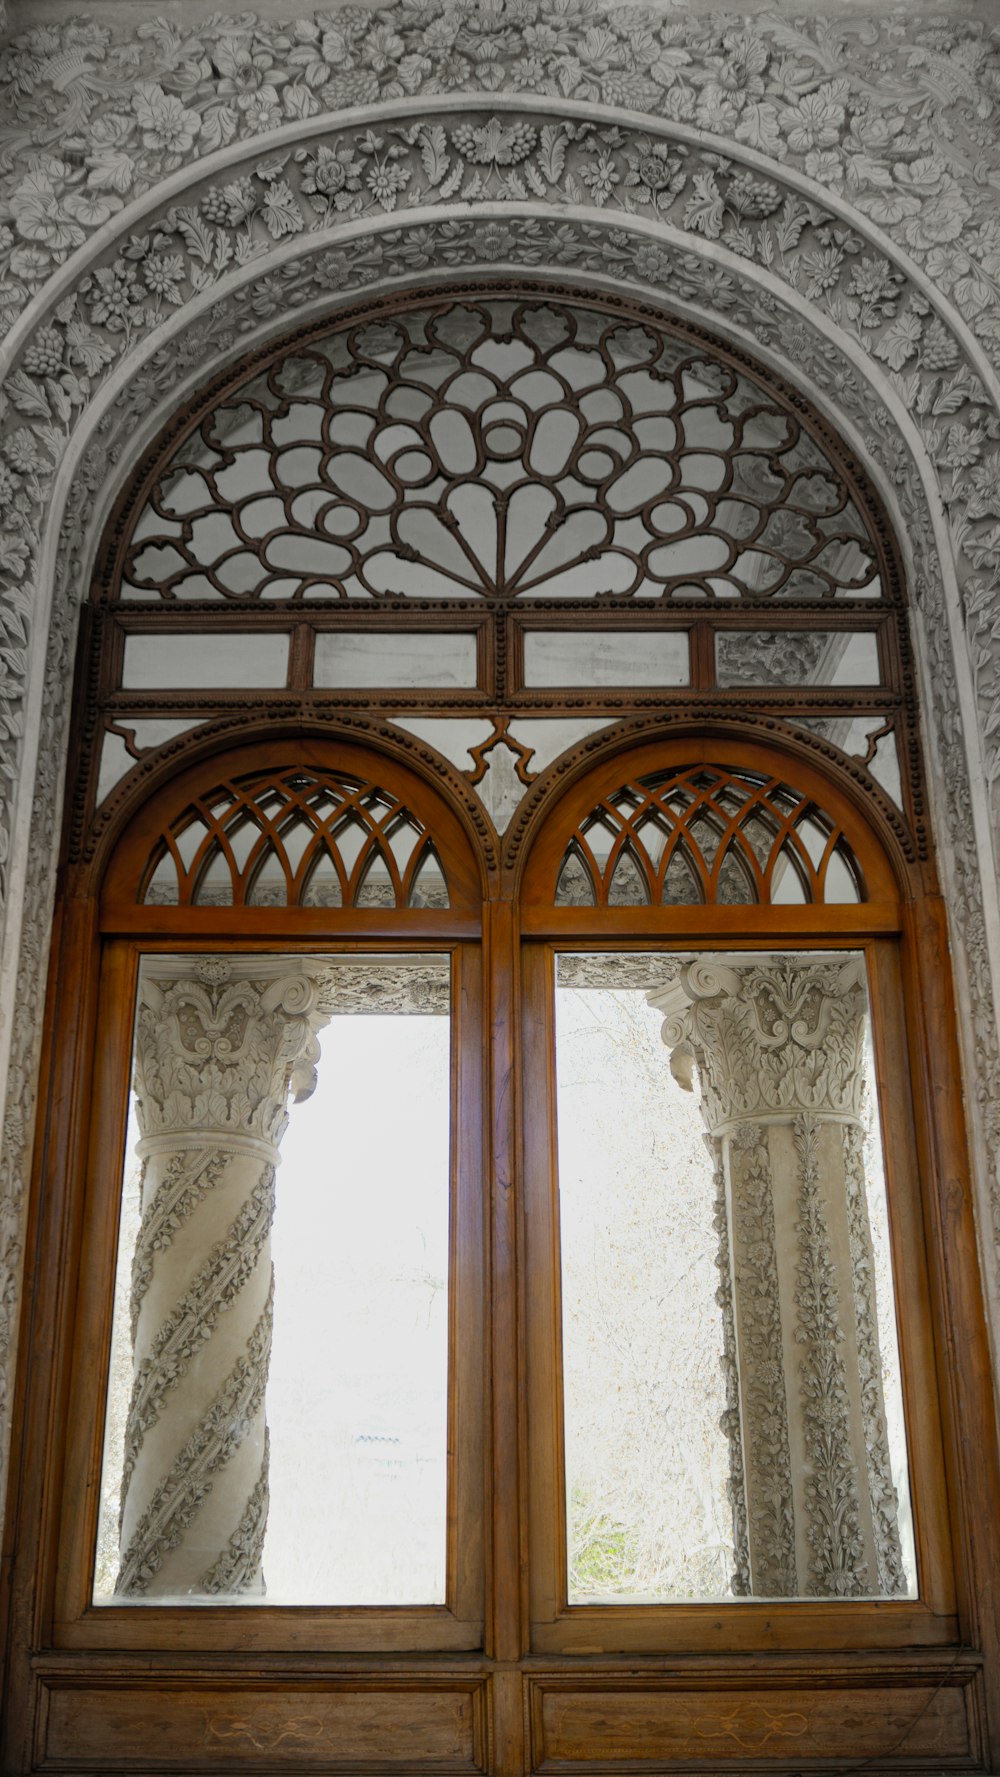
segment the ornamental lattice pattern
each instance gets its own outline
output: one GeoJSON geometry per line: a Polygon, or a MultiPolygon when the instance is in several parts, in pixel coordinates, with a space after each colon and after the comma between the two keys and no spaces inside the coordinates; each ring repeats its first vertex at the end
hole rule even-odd
{"type": "Polygon", "coordinates": [[[644,905],[857,903],[865,898],[861,869],[838,824],[803,793],[773,777],[719,767],[697,766],[638,779],[612,791],[586,816],[568,842],[559,870],[555,895],[556,906],[640,906],[644,905]]]}
{"type": "Polygon", "coordinates": [[[144,904],[241,907],[448,908],[448,889],[437,852],[423,824],[386,789],[332,772],[293,767],[223,780],[191,802],[164,832],[153,849],[138,893],[144,904]]]}
{"type": "Polygon", "coordinates": [[[432,307],[331,332],[244,381],[187,433],[154,480],[125,551],[123,597],[177,600],[347,598],[581,597],[822,600],[881,596],[876,550],[844,478],[793,410],[736,369],[667,330],[566,305],[487,298],[432,307]]]}

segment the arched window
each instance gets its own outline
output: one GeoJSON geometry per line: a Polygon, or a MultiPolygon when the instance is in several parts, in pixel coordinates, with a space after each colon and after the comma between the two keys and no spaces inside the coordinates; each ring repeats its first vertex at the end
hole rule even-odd
{"type": "Polygon", "coordinates": [[[519,1772],[543,1767],[716,1769],[722,1755],[807,1771],[858,1758],[977,1767],[984,1643],[966,1602],[971,1478],[955,1415],[988,1447],[990,1410],[968,1348],[983,1335],[969,1227],[946,957],[928,840],[899,561],[879,503],[844,447],[793,389],[698,330],[611,301],[497,287],[416,295],[318,323],[206,386],[136,469],[108,529],[90,611],[49,1022],[17,1577],[25,1646],[12,1669],[8,1767],[117,1770],[157,1767],[519,1772]]]}

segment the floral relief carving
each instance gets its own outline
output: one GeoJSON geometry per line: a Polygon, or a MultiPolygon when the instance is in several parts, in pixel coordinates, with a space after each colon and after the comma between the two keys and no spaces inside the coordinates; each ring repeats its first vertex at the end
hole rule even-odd
{"type": "Polygon", "coordinates": [[[671,996],[690,1003],[675,1013],[662,994],[657,1000],[666,1013],[662,1039],[671,1050],[671,1069],[682,1084],[689,1085],[691,1060],[697,1062],[706,1126],[715,1134],[733,1121],[756,1115],[811,1111],[858,1119],[864,1078],[861,1070],[866,1006],[859,960],[827,964],[803,963],[790,958],[736,969],[719,962],[701,960],[685,965],[671,996]]]}
{"type": "Polygon", "coordinates": [[[734,1596],[751,1596],[752,1590],[747,1523],[747,1505],[740,1403],[740,1386],[732,1280],[731,1248],[723,1150],[719,1138],[706,1133],[704,1139],[712,1161],[715,1196],[713,1220],[717,1238],[716,1262],[719,1279],[715,1299],[721,1315],[722,1337],[721,1363],[725,1388],[725,1405],[719,1426],[727,1440],[730,1466],[727,1488],[732,1515],[734,1559],[731,1589],[734,1596]]]}
{"type": "MultiPolygon", "coordinates": [[[[274,1167],[266,1165],[223,1239],[210,1251],[190,1285],[150,1341],[147,1352],[136,1365],[126,1426],[122,1489],[122,1507],[148,1431],[158,1421],[165,1397],[182,1383],[190,1363],[212,1336],[222,1313],[234,1305],[253,1276],[269,1239],[274,1213],[274,1167]]],[[[135,1319],[142,1304],[132,1298],[132,1312],[135,1319]]]]}
{"type": "Polygon", "coordinates": [[[852,1122],[844,1131],[844,1174],[851,1253],[851,1272],[855,1281],[854,1306],[869,1496],[872,1508],[879,1590],[888,1595],[901,1595],[906,1589],[899,1530],[898,1499],[888,1458],[889,1445],[882,1380],[878,1328],[874,1311],[876,1299],[873,1252],[867,1201],[864,1152],[866,1135],[860,1125],[852,1122]]]}
{"type": "MultiPolygon", "coordinates": [[[[239,271],[250,281],[143,362],[80,467],[66,520],[49,645],[17,987],[21,1008],[41,1003],[73,637],[72,603],[87,575],[86,516],[141,416],[186,374],[287,312],[437,266],[510,265],[610,278],[710,312],[790,356],[857,428],[893,486],[911,538],[934,704],[931,736],[946,782],[939,812],[952,855],[950,893],[977,1067],[971,1088],[987,1149],[1000,1152],[1000,1063],[962,723],[927,506],[893,418],[831,340],[790,314],[778,297],[704,255],[717,247],[778,280],[872,359],[916,421],[939,477],[956,553],[989,779],[1000,776],[1000,653],[993,616],[1000,568],[1000,415],[953,322],[958,315],[995,362],[1000,358],[1000,246],[993,194],[1000,155],[997,34],[965,21],[739,19],[651,13],[568,13],[550,0],[464,5],[430,2],[278,27],[246,13],[186,30],[150,19],[124,42],[92,18],[36,28],[0,50],[5,118],[0,228],[0,313],[8,326],[36,302],[40,319],[6,373],[0,428],[0,495],[6,519],[0,555],[0,758],[7,782],[17,773],[36,605],[35,564],[57,466],[108,377],[186,305],[239,271]],[[247,158],[147,216],[46,308],[46,283],[78,249],[176,170],[243,143],[247,158]],[[561,115],[565,99],[657,115],[634,132],[621,120],[561,115]],[[266,133],[291,124],[314,130],[329,116],[327,133],[270,153],[266,133]],[[869,222],[919,266],[940,300],[862,230],[869,222]],[[381,104],[384,114],[348,132],[333,120],[347,104],[381,104]],[[490,206],[483,218],[440,215],[455,203],[490,206]],[[691,250],[641,231],[665,222],[691,250]],[[339,226],[368,220],[369,233],[338,242],[339,226]],[[433,204],[435,220],[407,223],[406,210],[433,204]],[[297,243],[299,260],[269,264],[268,255],[297,243]],[[416,97],[425,102],[420,120],[394,112],[416,97]],[[452,97],[448,116],[433,112],[437,95],[452,97]],[[786,172],[814,181],[808,196],[786,172]],[[715,150],[691,132],[719,134],[715,150]],[[771,163],[740,163],[746,149],[771,163]]],[[[19,1286],[23,1177],[39,1037],[33,1017],[15,1020],[0,1200],[0,1418],[19,1286]]],[[[11,807],[0,801],[0,886],[6,894],[11,807]]],[[[991,1208],[1000,1234],[1000,1185],[990,1176],[991,1208]]]]}
{"type": "Polygon", "coordinates": [[[746,1465],[746,1510],[750,1547],[753,1551],[752,1586],[755,1596],[794,1597],[799,1590],[794,1551],[794,1512],[773,1203],[766,1132],[759,1123],[745,1122],[736,1127],[730,1147],[732,1239],[732,1257],[741,1281],[740,1352],[740,1387],[743,1395],[745,1430],[742,1439],[746,1465]]]}
{"type": "Polygon", "coordinates": [[[240,1521],[224,1552],[202,1578],[199,1590],[208,1595],[235,1594],[257,1587],[267,1524],[269,1501],[269,1464],[270,1454],[269,1433],[265,1427],[264,1452],[259,1478],[249,1495],[240,1521]]]}
{"type": "MultiPolygon", "coordinates": [[[[131,1333],[134,1341],[139,1310],[152,1278],[156,1255],[170,1246],[176,1234],[197,1206],[204,1192],[210,1192],[217,1183],[225,1165],[224,1156],[208,1148],[175,1155],[169,1162],[148,1204],[144,1206],[131,1269],[131,1333]]],[[[146,1165],[143,1161],[138,1186],[140,1201],[144,1201],[146,1165]]]]}
{"type": "Polygon", "coordinates": [[[146,1594],[169,1553],[178,1547],[220,1472],[248,1437],[263,1405],[270,1355],[274,1287],[252,1332],[245,1352],[238,1358],[223,1385],[176,1458],[167,1476],[155,1491],[122,1556],[115,1592],[121,1595],[146,1594]]]}
{"type": "Polygon", "coordinates": [[[136,1094],[145,1139],[203,1130],[224,1144],[226,1136],[251,1137],[276,1148],[287,1121],[286,1103],[289,1086],[299,1099],[313,1090],[319,1049],[315,1033],[328,1016],[319,984],[302,971],[260,983],[237,973],[236,965],[212,957],[197,967],[201,979],[187,978],[161,983],[148,976],[142,980],[143,999],[137,1023],[136,1094]]]}
{"type": "Polygon", "coordinates": [[[843,1345],[842,1309],[830,1249],[830,1238],[821,1200],[817,1151],[818,1119],[806,1111],[795,1118],[794,1140],[799,1166],[799,1245],[795,1297],[797,1312],[796,1339],[803,1350],[800,1385],[806,1439],[808,1532],[811,1588],[816,1594],[843,1597],[862,1595],[872,1587],[862,1538],[857,1466],[851,1450],[850,1415],[843,1345]]]}

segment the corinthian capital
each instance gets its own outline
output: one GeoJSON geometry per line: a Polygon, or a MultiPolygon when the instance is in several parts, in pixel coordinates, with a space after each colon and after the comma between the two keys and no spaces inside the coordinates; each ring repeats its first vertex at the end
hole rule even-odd
{"type": "Polygon", "coordinates": [[[145,1143],[161,1137],[209,1137],[215,1144],[229,1136],[277,1146],[285,1125],[290,1092],[298,1103],[314,1090],[319,1049],[317,1034],[330,1017],[329,989],[321,967],[286,957],[146,958],[142,969],[137,1020],[135,1082],[139,1123],[145,1143]]]}
{"type": "Polygon", "coordinates": [[[856,957],[829,960],[789,955],[765,958],[728,956],[724,959],[699,959],[685,966],[674,984],[647,997],[665,1015],[661,1036],[671,1052],[671,1071],[682,1086],[690,1091],[697,1066],[707,1129],[714,1134],[747,1117],[791,1117],[802,1112],[857,1120],[861,1116],[863,1087],[862,1061],[867,1008],[862,961],[856,957]]]}

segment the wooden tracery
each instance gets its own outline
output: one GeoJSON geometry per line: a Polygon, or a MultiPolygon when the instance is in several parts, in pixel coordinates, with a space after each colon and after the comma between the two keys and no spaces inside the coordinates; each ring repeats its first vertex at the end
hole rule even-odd
{"type": "Polygon", "coordinates": [[[432,841],[424,826],[389,789],[327,769],[308,769],[292,766],[276,771],[260,771],[221,780],[198,796],[166,826],[151,855],[139,889],[139,899],[146,904],[180,905],[389,908],[448,907],[448,888],[432,841]]]}
{"type": "Polygon", "coordinates": [[[860,867],[840,825],[805,793],[773,776],[722,766],[698,765],[644,776],[623,783],[602,797],[576,828],[562,857],[554,897],[556,906],[722,905],[857,902],[865,897],[860,867]]]}

